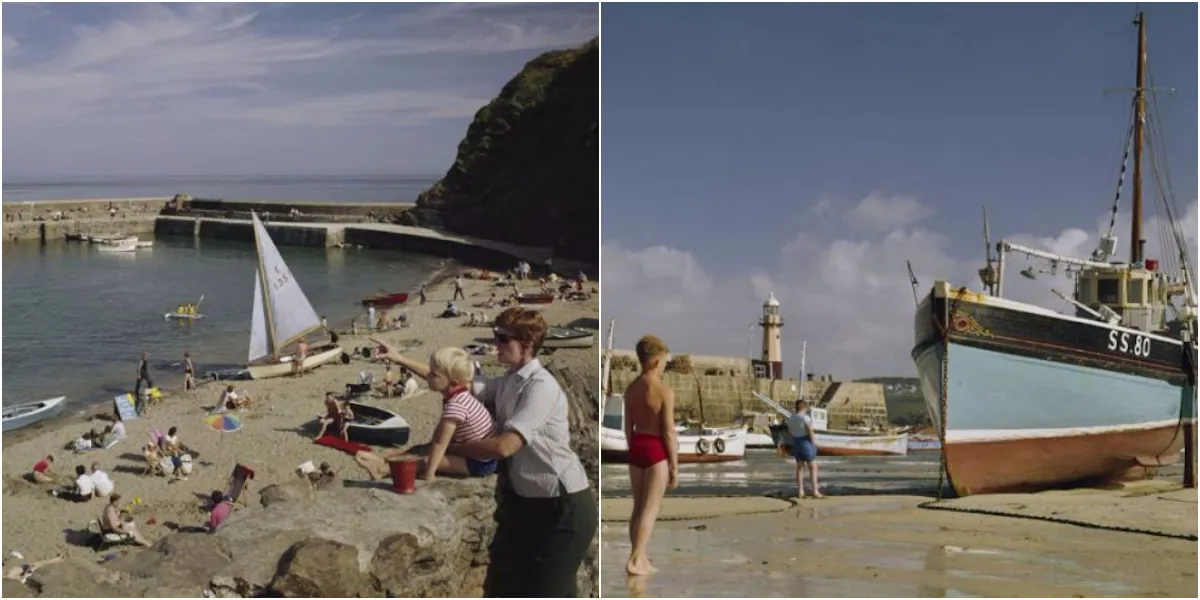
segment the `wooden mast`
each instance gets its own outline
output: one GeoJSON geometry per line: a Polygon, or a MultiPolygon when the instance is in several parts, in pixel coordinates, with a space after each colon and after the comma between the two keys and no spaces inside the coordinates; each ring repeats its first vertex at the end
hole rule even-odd
{"type": "Polygon", "coordinates": [[[1134,144],[1133,152],[1134,160],[1132,189],[1130,266],[1143,261],[1142,219],[1142,160],[1145,113],[1145,80],[1146,48],[1145,17],[1140,11],[1135,22],[1138,27],[1138,32],[1135,103],[1134,144]]]}

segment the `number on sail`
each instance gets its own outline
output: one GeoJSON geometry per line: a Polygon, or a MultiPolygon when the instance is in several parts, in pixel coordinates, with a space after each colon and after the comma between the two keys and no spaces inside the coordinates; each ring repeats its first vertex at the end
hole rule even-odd
{"type": "Polygon", "coordinates": [[[1113,330],[1110,332],[1107,349],[1111,351],[1119,350],[1121,353],[1130,354],[1137,357],[1146,358],[1150,356],[1151,348],[1151,339],[1146,336],[1113,330]]]}

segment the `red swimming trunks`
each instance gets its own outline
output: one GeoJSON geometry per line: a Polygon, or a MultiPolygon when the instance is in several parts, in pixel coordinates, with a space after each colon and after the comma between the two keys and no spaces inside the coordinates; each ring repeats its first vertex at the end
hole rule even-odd
{"type": "Polygon", "coordinates": [[[647,468],[667,459],[667,452],[664,440],[660,436],[642,433],[633,433],[632,439],[629,440],[629,464],[638,467],[647,468]]]}

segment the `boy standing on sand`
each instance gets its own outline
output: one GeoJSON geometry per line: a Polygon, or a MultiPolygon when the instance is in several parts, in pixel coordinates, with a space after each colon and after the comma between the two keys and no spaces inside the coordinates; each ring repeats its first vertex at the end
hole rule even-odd
{"type": "Polygon", "coordinates": [[[648,575],[655,570],[648,557],[647,549],[666,489],[678,486],[678,446],[674,425],[674,393],[660,378],[671,357],[666,344],[657,336],[647,335],[637,342],[636,351],[643,372],[625,389],[625,420],[624,427],[628,448],[628,462],[634,501],[629,530],[632,547],[626,566],[629,575],[648,575]]]}
{"type": "Polygon", "coordinates": [[[135,397],[139,396],[142,388],[142,384],[144,381],[147,387],[153,387],[153,383],[150,377],[148,365],[148,353],[142,352],[138,367],[137,378],[135,385],[135,397]]]}
{"type": "Polygon", "coordinates": [[[452,300],[464,299],[465,301],[465,296],[463,284],[461,276],[456,276],[454,280],[454,294],[452,300]]]}

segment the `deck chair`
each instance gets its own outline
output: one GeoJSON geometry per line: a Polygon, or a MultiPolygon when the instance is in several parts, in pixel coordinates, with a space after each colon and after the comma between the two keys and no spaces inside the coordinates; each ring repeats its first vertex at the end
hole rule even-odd
{"type": "Polygon", "coordinates": [[[113,546],[122,545],[135,544],[131,535],[120,533],[104,532],[98,519],[93,519],[88,524],[87,531],[92,534],[92,545],[96,552],[102,552],[106,549],[113,546]]]}
{"type": "Polygon", "coordinates": [[[234,468],[225,492],[225,498],[229,501],[235,504],[239,502],[248,508],[248,504],[243,497],[249,486],[249,480],[253,479],[255,475],[254,471],[248,467],[238,464],[234,468]]]}

